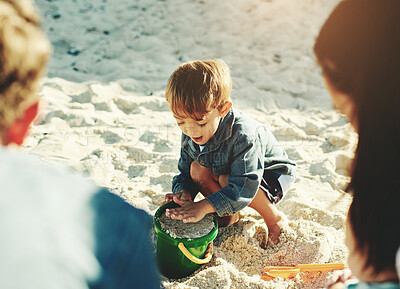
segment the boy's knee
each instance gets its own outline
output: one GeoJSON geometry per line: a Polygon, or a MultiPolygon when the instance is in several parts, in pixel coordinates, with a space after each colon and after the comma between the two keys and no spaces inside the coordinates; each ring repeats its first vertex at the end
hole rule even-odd
{"type": "Polygon", "coordinates": [[[194,160],[191,164],[190,169],[190,175],[193,181],[197,182],[201,182],[206,179],[209,179],[211,175],[213,175],[212,169],[204,167],[199,164],[195,161],[194,160]]]}
{"type": "Polygon", "coordinates": [[[228,179],[229,175],[219,175],[218,177],[218,181],[220,185],[222,188],[226,186],[228,186],[228,179]]]}

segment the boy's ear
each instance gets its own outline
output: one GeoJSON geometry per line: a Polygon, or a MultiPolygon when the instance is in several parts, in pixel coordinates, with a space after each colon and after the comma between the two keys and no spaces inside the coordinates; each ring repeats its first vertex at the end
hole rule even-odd
{"type": "Polygon", "coordinates": [[[224,117],[229,111],[232,106],[232,102],[230,101],[226,101],[222,107],[219,111],[220,115],[220,117],[224,117]]]}
{"type": "Polygon", "coordinates": [[[23,142],[30,125],[38,114],[39,106],[39,102],[36,102],[28,107],[24,112],[22,116],[14,121],[12,125],[6,129],[5,133],[3,137],[2,145],[7,145],[11,143],[14,143],[20,146],[23,142]]]}

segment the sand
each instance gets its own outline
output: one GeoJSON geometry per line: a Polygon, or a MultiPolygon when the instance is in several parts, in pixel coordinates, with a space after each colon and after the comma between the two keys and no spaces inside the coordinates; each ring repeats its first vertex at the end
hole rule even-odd
{"type": "Polygon", "coordinates": [[[43,17],[43,27],[53,46],[53,52],[40,93],[47,104],[41,122],[32,128],[31,135],[24,144],[24,149],[49,162],[62,162],[108,188],[134,206],[153,214],[162,202],[166,193],[171,191],[171,179],[177,172],[180,132],[164,99],[164,91],[169,74],[182,62],[198,59],[221,58],[230,65],[233,79],[232,101],[235,107],[268,125],[290,156],[298,164],[298,174],[295,184],[277,207],[287,215],[289,223],[278,245],[264,249],[265,226],[257,213],[249,208],[243,209],[241,221],[229,228],[221,229],[214,243],[214,256],[211,262],[186,278],[179,280],[163,280],[164,288],[322,288],[329,274],[302,274],[291,280],[278,279],[266,282],[260,278],[264,265],[293,265],[305,263],[346,262],[347,250],[344,244],[344,225],[351,197],[342,190],[349,180],[347,172],[357,140],[356,135],[344,117],[333,110],[331,101],[312,52],[312,45],[321,25],[338,0],[164,0],[103,0],[95,1],[73,0],[34,0],[43,17]]]}
{"type": "Polygon", "coordinates": [[[198,222],[194,223],[185,223],[181,220],[173,219],[163,214],[159,217],[160,224],[162,229],[171,237],[175,239],[181,238],[185,238],[189,240],[194,240],[192,239],[200,238],[205,236],[211,232],[215,226],[213,217],[209,214],[204,217],[203,219],[198,222]]]}

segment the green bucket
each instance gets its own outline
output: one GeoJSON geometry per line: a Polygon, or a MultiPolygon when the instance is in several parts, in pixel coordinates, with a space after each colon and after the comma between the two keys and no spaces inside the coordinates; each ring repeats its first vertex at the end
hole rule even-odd
{"type": "Polygon", "coordinates": [[[212,231],[203,237],[191,239],[183,238],[172,238],[162,227],[159,221],[161,214],[165,213],[167,208],[174,208],[180,206],[172,201],[161,206],[155,213],[153,220],[154,229],[157,235],[157,258],[158,264],[161,274],[168,278],[175,279],[182,278],[191,274],[198,269],[201,265],[210,262],[212,255],[212,242],[215,238],[218,232],[218,224],[216,219],[214,216],[214,227],[212,231]]]}

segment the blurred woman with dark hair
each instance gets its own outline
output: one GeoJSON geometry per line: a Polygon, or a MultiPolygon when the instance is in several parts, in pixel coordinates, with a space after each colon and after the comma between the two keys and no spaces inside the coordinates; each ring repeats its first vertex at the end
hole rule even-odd
{"type": "Polygon", "coordinates": [[[347,190],[353,194],[353,201],[349,210],[347,230],[347,244],[349,248],[349,257],[348,264],[353,274],[361,281],[356,284],[347,285],[343,288],[400,288],[395,263],[396,253],[400,245],[400,189],[399,185],[400,159],[400,0],[344,0],[336,7],[323,26],[315,42],[314,51],[316,55],[335,108],[346,115],[358,134],[359,138],[354,160],[350,174],[352,178],[347,190]]]}

